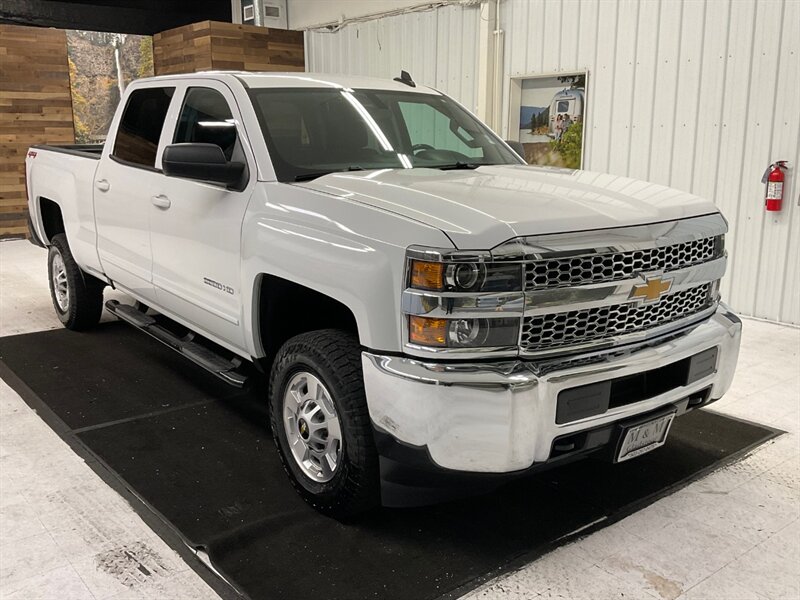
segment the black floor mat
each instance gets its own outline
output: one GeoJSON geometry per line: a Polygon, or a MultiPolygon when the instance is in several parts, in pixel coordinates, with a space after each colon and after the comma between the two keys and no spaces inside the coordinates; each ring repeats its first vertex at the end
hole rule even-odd
{"type": "Polygon", "coordinates": [[[36,409],[43,403],[59,419],[49,418],[52,427],[83,444],[192,546],[206,548],[216,568],[242,592],[254,599],[319,597],[331,600],[340,598],[423,599],[462,592],[486,578],[552,548],[563,537],[596,521],[617,519],[650,502],[672,488],[775,435],[774,430],[699,410],[675,420],[667,446],[640,458],[615,466],[590,459],[511,483],[493,494],[427,508],[377,511],[356,524],[344,525],[322,516],[306,506],[293,491],[282,470],[268,429],[261,388],[246,393],[229,388],[165,347],[125,325],[113,322],[85,335],[63,330],[0,338],[0,357],[10,378],[36,409]]]}

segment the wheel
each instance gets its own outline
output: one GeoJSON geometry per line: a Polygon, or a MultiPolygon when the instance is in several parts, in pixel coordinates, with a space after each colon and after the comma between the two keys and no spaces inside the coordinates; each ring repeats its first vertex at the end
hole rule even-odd
{"type": "Polygon", "coordinates": [[[355,337],[348,333],[336,330],[321,330],[302,334],[288,340],[278,352],[271,372],[269,389],[271,429],[284,467],[298,493],[311,505],[321,512],[340,519],[351,518],[378,505],[380,496],[377,452],[374,444],[364,389],[359,345],[355,337]]]}
{"type": "Polygon", "coordinates": [[[72,330],[84,330],[95,326],[101,318],[104,283],[83,272],[74,261],[64,234],[53,235],[49,248],[48,263],[49,284],[53,303],[57,315],[65,327],[72,330]]]}

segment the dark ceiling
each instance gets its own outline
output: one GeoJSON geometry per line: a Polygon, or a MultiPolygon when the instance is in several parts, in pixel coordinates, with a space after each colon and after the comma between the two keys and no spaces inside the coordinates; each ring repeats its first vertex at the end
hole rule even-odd
{"type": "Polygon", "coordinates": [[[231,21],[231,0],[98,0],[84,1],[54,0],[1,0],[0,5],[0,23],[112,32],[149,35],[179,26],[204,20],[231,21]]]}

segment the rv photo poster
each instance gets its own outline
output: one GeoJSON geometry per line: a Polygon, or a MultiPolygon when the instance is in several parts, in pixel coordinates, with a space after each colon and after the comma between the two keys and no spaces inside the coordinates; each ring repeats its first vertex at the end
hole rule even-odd
{"type": "Polygon", "coordinates": [[[586,102],[585,87],[586,77],[585,73],[537,77],[526,77],[519,80],[520,89],[519,116],[519,140],[525,148],[525,159],[530,164],[545,165],[570,168],[580,168],[582,156],[582,140],[584,113],[586,102]]]}

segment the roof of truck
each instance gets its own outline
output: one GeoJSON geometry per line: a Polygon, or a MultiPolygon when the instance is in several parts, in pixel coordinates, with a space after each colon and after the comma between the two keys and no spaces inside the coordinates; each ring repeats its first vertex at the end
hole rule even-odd
{"type": "Polygon", "coordinates": [[[264,88],[268,87],[285,88],[314,88],[327,87],[343,89],[365,89],[428,93],[439,93],[435,89],[424,86],[413,87],[390,79],[316,73],[296,72],[261,72],[212,70],[192,73],[159,76],[147,79],[147,81],[182,79],[209,76],[215,78],[224,79],[229,76],[236,78],[251,88],[264,88]]]}

